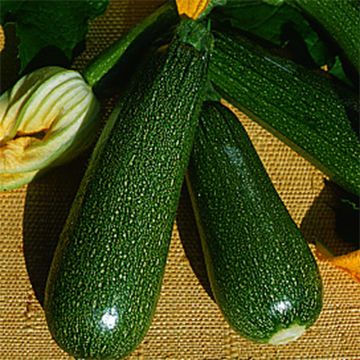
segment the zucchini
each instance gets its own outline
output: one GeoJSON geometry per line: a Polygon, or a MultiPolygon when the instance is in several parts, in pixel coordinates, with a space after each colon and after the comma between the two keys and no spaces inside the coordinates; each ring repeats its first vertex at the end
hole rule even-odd
{"type": "Polygon", "coordinates": [[[321,24],[322,26],[336,42],[344,52],[347,58],[358,72],[360,72],[360,56],[359,52],[360,46],[360,2],[357,0],[286,0],[289,4],[297,7],[321,24]]]}
{"type": "Polygon", "coordinates": [[[200,235],[211,287],[216,301],[229,324],[238,332],[247,338],[257,342],[275,344],[282,344],[296,339],[318,318],[322,305],[322,284],[316,262],[308,246],[274,188],[242,125],[230,111],[219,103],[205,103],[201,115],[186,179],[200,235]]]}
{"type": "MultiPolygon", "coordinates": [[[[52,335],[61,348],[77,358],[96,359],[119,359],[130,353],[142,340],[150,325],[159,295],[171,236],[172,228],[184,175],[188,162],[207,81],[208,58],[206,49],[197,50],[176,35],[160,65],[153,61],[146,67],[141,69],[121,102],[117,118],[110,119],[98,141],[59,241],[47,280],[44,305],[47,322],[52,335]]],[[[179,29],[191,27],[192,22],[183,21],[179,29]]]]}
{"type": "MultiPolygon", "coordinates": [[[[244,37],[236,36],[225,31],[214,31],[215,43],[209,70],[210,77],[216,89],[224,98],[283,141],[318,168],[332,180],[349,191],[360,195],[360,144],[356,133],[352,127],[352,120],[349,115],[354,110],[348,108],[342,97],[358,100],[351,90],[318,73],[313,72],[287,59],[276,56],[244,37]]],[[[358,122],[358,113],[356,119],[353,123],[358,122]]]]}

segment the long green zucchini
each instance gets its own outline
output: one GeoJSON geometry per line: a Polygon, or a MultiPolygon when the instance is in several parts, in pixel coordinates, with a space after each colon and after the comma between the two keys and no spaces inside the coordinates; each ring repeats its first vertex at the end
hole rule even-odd
{"type": "MultiPolygon", "coordinates": [[[[159,295],[181,186],[190,155],[206,82],[208,58],[206,49],[198,50],[182,41],[177,35],[167,51],[166,60],[156,67],[153,62],[141,70],[121,103],[117,118],[110,119],[97,144],[58,244],[47,282],[44,307],[49,328],[53,337],[61,348],[78,358],[95,359],[119,359],[130,353],[142,340],[151,322],[159,295]]],[[[186,21],[180,25],[179,32],[193,25],[186,21]]],[[[211,37],[208,33],[203,33],[205,42],[211,37]]]]}
{"type": "Polygon", "coordinates": [[[316,263],[308,246],[275,190],[242,125],[230,111],[219,103],[205,103],[200,117],[200,121],[186,178],[203,247],[206,265],[213,294],[225,318],[234,329],[244,336],[254,341],[276,345],[286,343],[299,337],[318,318],[322,305],[322,283],[316,263]]]}
{"type": "Polygon", "coordinates": [[[215,32],[215,45],[210,66],[210,77],[219,93],[227,100],[282,140],[301,155],[311,162],[333,180],[346,189],[356,194],[360,194],[360,144],[356,133],[353,129],[349,118],[350,110],[346,108],[342,97],[355,97],[350,90],[335,83],[330,79],[308,70],[289,60],[275,56],[244,37],[236,36],[227,32],[215,32]]]}
{"type": "Polygon", "coordinates": [[[359,51],[360,47],[360,2],[357,0],[285,0],[286,2],[299,8],[314,19],[324,27],[324,28],[342,49],[351,63],[360,74],[360,55],[359,51]]]}

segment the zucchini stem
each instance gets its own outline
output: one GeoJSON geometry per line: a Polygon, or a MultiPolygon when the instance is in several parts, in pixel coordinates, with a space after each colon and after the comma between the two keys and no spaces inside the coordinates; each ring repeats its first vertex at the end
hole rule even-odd
{"type": "Polygon", "coordinates": [[[305,326],[301,326],[296,324],[294,324],[287,329],[283,329],[274,334],[270,340],[269,339],[269,344],[274,345],[283,345],[296,340],[297,339],[301,336],[302,336],[306,329],[305,326]]]}
{"type": "Polygon", "coordinates": [[[172,1],[168,1],[139,23],[126,34],[123,36],[92,61],[83,72],[83,77],[92,88],[114,67],[131,46],[138,40],[149,34],[156,36],[161,31],[168,28],[170,26],[176,21],[177,14],[176,9],[172,1]]]}

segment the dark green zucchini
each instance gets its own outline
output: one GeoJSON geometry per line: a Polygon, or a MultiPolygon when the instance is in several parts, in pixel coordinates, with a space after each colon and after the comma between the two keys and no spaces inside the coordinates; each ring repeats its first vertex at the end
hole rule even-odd
{"type": "Polygon", "coordinates": [[[230,111],[219,103],[205,103],[201,115],[186,179],[200,235],[210,282],[215,299],[229,324],[238,332],[249,339],[263,343],[282,344],[296,339],[318,318],[322,305],[322,284],[317,265],[308,246],[274,188],[242,125],[230,111]]]}
{"type": "MultiPolygon", "coordinates": [[[[360,194],[360,144],[356,133],[353,129],[350,113],[354,110],[346,107],[343,97],[358,100],[350,90],[335,83],[329,78],[313,72],[289,60],[274,55],[245,38],[224,32],[215,32],[215,45],[210,66],[210,77],[219,93],[226,99],[279,138],[317,167],[339,185],[356,194],[360,194]]],[[[356,118],[354,122],[358,122],[358,114],[355,113],[356,118]]]]}
{"type": "MultiPolygon", "coordinates": [[[[98,142],[59,241],[47,281],[44,306],[47,322],[52,335],[61,348],[77,358],[96,359],[119,359],[130,353],[142,340],[150,325],[159,295],[181,186],[190,155],[207,78],[208,57],[206,49],[199,51],[176,36],[159,66],[153,61],[144,68],[140,69],[137,77],[122,100],[117,118],[110,119],[98,142]]],[[[180,25],[180,30],[192,24],[186,21],[180,25]]],[[[211,38],[207,32],[204,37],[211,38]]]]}
{"type": "Polygon", "coordinates": [[[297,6],[308,15],[314,19],[323,26],[323,27],[336,42],[344,52],[347,57],[358,72],[360,72],[360,4],[359,0],[285,0],[288,4],[297,6]]]}

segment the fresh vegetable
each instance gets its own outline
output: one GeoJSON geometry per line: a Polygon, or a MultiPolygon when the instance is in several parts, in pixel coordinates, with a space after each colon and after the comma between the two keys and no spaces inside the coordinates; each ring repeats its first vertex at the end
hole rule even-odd
{"type": "Polygon", "coordinates": [[[78,72],[54,66],[40,68],[23,77],[10,89],[1,95],[0,100],[0,191],[13,189],[28,183],[45,172],[48,168],[58,165],[75,157],[82,151],[93,143],[97,135],[100,123],[99,118],[100,105],[93,92],[95,89],[97,95],[102,96],[112,87],[106,79],[112,77],[115,67],[122,75],[128,71],[129,64],[138,63],[134,59],[147,47],[147,42],[152,41],[164,30],[177,22],[177,15],[174,4],[166,3],[136,26],[95,59],[85,70],[83,76],[78,72]],[[107,86],[105,92],[104,82],[107,86]]]}
{"type": "Polygon", "coordinates": [[[360,2],[357,0],[340,0],[336,1],[332,0],[285,0],[290,4],[298,7],[321,24],[324,28],[342,49],[355,69],[360,73],[360,57],[359,53],[360,43],[360,35],[359,31],[360,27],[360,2]]]}
{"type": "MultiPolygon", "coordinates": [[[[207,32],[202,35],[208,40],[198,42],[207,45],[200,51],[185,43],[176,35],[168,50],[165,61],[158,70],[152,65],[141,69],[121,103],[119,113],[108,122],[97,144],[58,244],[47,282],[44,307],[49,328],[54,338],[63,349],[76,357],[94,359],[119,359],[130,353],[142,340],[151,322],[159,295],[175,215],[184,174],[189,158],[207,79],[208,50],[211,36],[207,32]]],[[[179,33],[184,33],[184,28],[192,28],[193,22],[185,21],[180,24],[179,33]]]]}
{"type": "Polygon", "coordinates": [[[360,194],[360,145],[357,135],[352,127],[351,112],[358,120],[358,114],[347,106],[351,99],[358,102],[355,95],[346,87],[337,84],[327,77],[311,71],[289,60],[275,56],[244,37],[237,36],[224,32],[215,32],[215,45],[210,66],[210,77],[216,88],[223,97],[282,140],[300,154],[315,165],[335,182],[346,189],[356,194],[360,194]]]}
{"type": "MultiPolygon", "coordinates": [[[[167,2],[96,59],[82,74],[56,67],[41,69],[23,78],[0,98],[0,190],[28,182],[47,168],[75,156],[94,139],[98,104],[93,92],[99,96],[104,87],[114,94],[105,79],[111,78],[124,85],[125,75],[133,75],[133,64],[138,64],[150,47],[155,47],[172,33],[173,25],[180,21],[175,5],[183,20],[166,54],[153,56],[140,69],[106,125],[98,142],[59,242],[47,283],[44,307],[51,334],[60,346],[76,358],[111,359],[126,357],[141,341],[150,325],[159,295],[181,185],[188,162],[203,99],[207,96],[216,97],[218,92],[311,161],[332,179],[356,194],[360,193],[360,146],[354,129],[357,118],[351,90],[289,61],[275,56],[244,38],[234,36],[227,32],[215,32],[216,44],[211,65],[211,79],[215,87],[205,95],[208,83],[207,71],[212,41],[208,21],[202,22],[214,7],[228,3],[228,15],[232,6],[241,4],[229,23],[243,29],[245,18],[252,18],[246,29],[254,29],[254,21],[260,27],[252,33],[283,46],[290,40],[284,34],[293,29],[299,44],[304,40],[314,68],[331,60],[332,73],[342,77],[351,72],[342,61],[341,47],[355,66],[354,55],[346,44],[354,43],[354,16],[350,21],[352,29],[340,32],[338,53],[330,51],[299,13],[283,0],[177,0],[167,2]],[[277,8],[280,18],[265,19],[259,4],[269,9],[277,8]],[[243,10],[253,5],[258,14],[256,21],[243,10]]],[[[230,112],[218,103],[206,103],[187,179],[200,231],[210,279],[216,300],[230,324],[243,335],[258,342],[281,344],[294,340],[316,321],[322,305],[322,284],[315,260],[273,187],[245,132],[230,112]]],[[[1,0],[0,24],[14,21],[20,42],[19,54],[23,70],[29,70],[33,58],[46,49],[56,47],[71,61],[75,46],[84,39],[88,21],[104,11],[108,1],[82,1],[80,5],[67,1],[49,6],[45,1],[31,2],[1,0]]],[[[359,254],[354,252],[348,257],[329,259],[358,278],[359,254]]],[[[313,15],[332,34],[332,21],[323,22],[319,13],[313,15]]],[[[215,12],[210,21],[220,21],[215,12]]],[[[306,0],[294,0],[298,5],[306,0]]]]}
{"type": "Polygon", "coordinates": [[[322,285],[318,269],[309,247],[291,218],[273,186],[242,125],[230,111],[219,103],[205,103],[201,115],[186,179],[200,235],[213,294],[226,319],[233,328],[245,337],[258,342],[274,344],[283,344],[298,338],[318,318],[322,305],[322,285]]]}
{"type": "Polygon", "coordinates": [[[100,106],[91,89],[78,72],[57,67],[46,67],[35,71],[21,78],[14,87],[1,95],[0,100],[0,191],[8,190],[22,185],[29,182],[46,168],[68,161],[76,156],[94,141],[99,125],[98,117],[100,106]]]}

